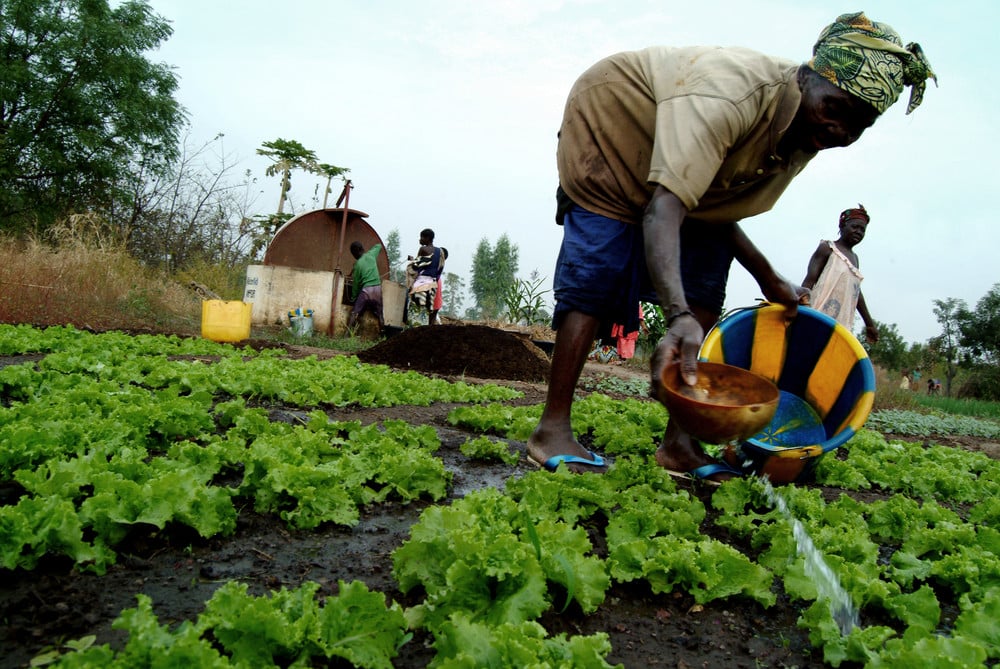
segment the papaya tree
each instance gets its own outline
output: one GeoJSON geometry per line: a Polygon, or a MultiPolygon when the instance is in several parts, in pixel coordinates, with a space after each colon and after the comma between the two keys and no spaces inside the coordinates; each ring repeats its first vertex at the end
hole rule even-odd
{"type": "Polygon", "coordinates": [[[280,219],[283,215],[288,192],[291,188],[291,170],[298,169],[315,174],[318,169],[318,160],[314,152],[305,148],[299,141],[278,138],[273,141],[266,141],[262,143],[262,148],[257,149],[257,154],[264,156],[272,160],[272,164],[266,168],[265,173],[267,177],[280,176],[281,180],[277,214],[280,219]]]}

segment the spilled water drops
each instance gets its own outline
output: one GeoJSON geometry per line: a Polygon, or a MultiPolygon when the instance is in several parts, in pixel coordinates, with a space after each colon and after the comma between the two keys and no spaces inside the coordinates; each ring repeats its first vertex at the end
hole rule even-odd
{"type": "Polygon", "coordinates": [[[766,476],[759,477],[768,502],[784,516],[791,526],[798,554],[804,557],[805,565],[805,573],[816,585],[819,599],[826,599],[829,603],[831,614],[843,635],[848,635],[852,630],[860,625],[858,612],[846,590],[842,587],[837,576],[826,563],[821,552],[817,549],[802,523],[791,513],[785,500],[774,488],[766,476]]]}

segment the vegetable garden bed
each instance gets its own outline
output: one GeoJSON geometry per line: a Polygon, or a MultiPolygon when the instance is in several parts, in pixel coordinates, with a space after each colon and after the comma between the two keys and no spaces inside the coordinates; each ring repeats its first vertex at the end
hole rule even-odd
{"type": "Polygon", "coordinates": [[[990,666],[1000,657],[1000,511],[998,462],[981,451],[893,439],[866,430],[819,466],[818,484],[781,490],[860,608],[861,628],[843,638],[805,573],[788,528],[751,481],[734,481],[715,489],[677,484],[650,461],[667,416],[661,405],[648,400],[581,392],[573,423],[585,444],[617,460],[607,476],[540,472],[524,464],[524,441],[538,416],[545,385],[504,379],[501,364],[486,384],[470,377],[401,371],[407,364],[367,365],[352,356],[321,357],[171,337],[0,325],[0,548],[3,666],[25,666],[32,660],[68,666],[259,666],[476,667],[482,666],[651,667],[990,666]]]}

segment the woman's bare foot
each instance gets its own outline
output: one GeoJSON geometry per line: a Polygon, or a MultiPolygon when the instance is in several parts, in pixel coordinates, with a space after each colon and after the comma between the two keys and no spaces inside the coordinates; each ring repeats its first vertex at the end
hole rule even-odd
{"type": "Polygon", "coordinates": [[[551,460],[560,456],[580,458],[588,462],[592,461],[596,464],[588,464],[584,462],[566,462],[567,469],[576,473],[584,473],[588,472],[603,473],[607,470],[607,463],[599,456],[588,451],[576,441],[571,430],[548,430],[539,425],[528,439],[527,448],[529,459],[539,466],[553,471],[560,462],[551,460]]]}
{"type": "MultiPolygon", "coordinates": [[[[668,425],[663,441],[656,451],[655,456],[657,464],[672,473],[687,474],[700,467],[718,463],[706,454],[699,443],[687,433],[682,431],[671,421],[668,425]]],[[[735,476],[724,471],[720,471],[703,477],[709,481],[718,482],[729,480],[735,476]]]]}

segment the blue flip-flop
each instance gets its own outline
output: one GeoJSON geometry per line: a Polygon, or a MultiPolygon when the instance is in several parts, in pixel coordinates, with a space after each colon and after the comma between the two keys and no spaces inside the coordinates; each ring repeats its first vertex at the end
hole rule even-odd
{"type": "Polygon", "coordinates": [[[596,468],[605,467],[606,463],[602,457],[588,450],[588,454],[592,457],[588,459],[584,457],[571,455],[559,455],[553,456],[547,459],[544,464],[540,463],[532,457],[528,458],[532,463],[549,471],[555,471],[560,463],[564,462],[568,464],[581,464],[596,468]]]}
{"type": "Polygon", "coordinates": [[[687,472],[681,472],[668,469],[668,473],[672,476],[679,479],[697,481],[713,486],[719,486],[722,482],[711,480],[710,477],[720,473],[728,474],[738,478],[743,476],[743,473],[727,464],[722,462],[716,462],[697,467],[687,472]]]}

